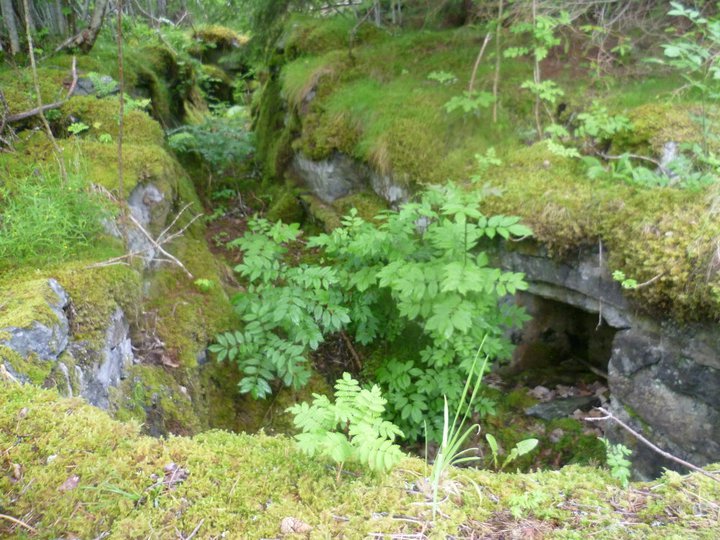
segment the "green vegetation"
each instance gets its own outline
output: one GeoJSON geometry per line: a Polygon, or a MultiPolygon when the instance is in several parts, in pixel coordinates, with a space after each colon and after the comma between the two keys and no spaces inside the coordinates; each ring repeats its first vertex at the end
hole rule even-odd
{"type": "Polygon", "coordinates": [[[226,174],[249,156],[253,149],[251,134],[247,131],[246,120],[240,111],[232,110],[223,115],[208,116],[201,124],[183,126],[168,133],[168,145],[179,154],[191,154],[200,157],[207,168],[207,174],[222,176],[226,174]]]}
{"type": "Polygon", "coordinates": [[[335,403],[331,403],[327,396],[315,394],[311,405],[305,402],[297,404],[287,410],[294,415],[294,424],[302,432],[295,436],[299,448],[311,457],[317,453],[333,460],[337,465],[337,480],[338,482],[345,462],[358,462],[376,472],[388,472],[405,457],[399,446],[394,443],[396,437],[402,437],[403,433],[393,423],[383,420],[386,401],[381,394],[380,388],[376,385],[369,389],[361,389],[359,383],[347,372],[335,383],[335,403]]]}
{"type": "Polygon", "coordinates": [[[72,174],[66,184],[58,174],[49,171],[41,172],[37,170],[22,179],[13,179],[11,183],[0,184],[0,206],[2,210],[2,220],[0,224],[0,268],[15,267],[41,262],[45,264],[66,260],[91,247],[102,230],[101,220],[111,217],[107,202],[98,194],[90,192],[86,184],[79,175],[72,174]]]}
{"type": "Polygon", "coordinates": [[[331,267],[290,266],[284,259],[288,249],[283,245],[297,240],[299,229],[297,225],[291,226],[278,222],[274,225],[261,218],[249,223],[250,232],[231,243],[244,251],[243,263],[234,268],[250,283],[246,294],[239,294],[234,299],[235,309],[245,323],[242,331],[226,332],[217,336],[217,343],[210,347],[211,352],[217,353],[218,360],[237,361],[245,375],[239,383],[240,393],[249,393],[255,398],[266,398],[272,391],[270,383],[279,378],[285,386],[301,388],[308,382],[311,372],[307,365],[307,351],[317,349],[325,334],[341,330],[349,321],[347,310],[341,304],[342,296],[332,288],[339,282],[335,272],[331,267]]]}
{"type": "MultiPolygon", "coordinates": [[[[211,349],[222,360],[237,361],[246,376],[240,381],[240,391],[262,399],[271,392],[271,381],[279,378],[285,386],[302,387],[310,376],[305,363],[308,349],[317,349],[327,335],[351,329],[357,342],[364,345],[400,342],[417,333],[417,342],[400,357],[383,358],[372,374],[386,391],[389,417],[398,424],[410,441],[422,436],[421,419],[426,418],[428,437],[439,440],[443,422],[443,399],[456,408],[463,382],[467,377],[479,342],[484,343],[483,354],[505,359],[511,351],[503,330],[525,320],[522,310],[511,305],[499,306],[499,299],[526,287],[521,275],[490,268],[488,255],[480,249],[485,239],[527,237],[531,231],[516,218],[504,216],[487,217],[479,211],[477,199],[453,185],[424,192],[417,203],[404,205],[399,211],[378,215],[375,222],[365,221],[353,210],[334,231],[307,239],[307,248],[320,248],[322,264],[289,265],[287,245],[298,244],[298,227],[258,220],[250,221],[250,232],[230,244],[243,250],[243,262],[234,269],[249,282],[247,293],[237,295],[233,303],[245,324],[242,330],[220,334],[211,349]]],[[[479,400],[475,411],[482,410],[479,400]]]]}
{"type": "Polygon", "coordinates": [[[628,487],[631,476],[631,469],[632,463],[627,459],[633,452],[622,444],[613,444],[603,437],[602,441],[606,448],[607,456],[607,464],[611,471],[611,476],[619,480],[623,487],[628,487]]]}
{"type": "Polygon", "coordinates": [[[713,320],[720,316],[717,209],[720,165],[717,135],[720,14],[708,2],[689,8],[673,1],[669,15],[651,2],[511,2],[379,0],[332,6],[310,0],[169,1],[130,6],[120,29],[106,22],[95,43],[83,43],[91,29],[78,35],[80,86],[81,96],[68,96],[75,51],[48,53],[88,21],[98,2],[74,3],[29,1],[37,27],[39,97],[25,55],[26,43],[9,28],[26,10],[18,0],[5,0],[0,7],[0,52],[13,59],[0,70],[0,330],[0,446],[7,474],[0,476],[0,535],[21,538],[365,536],[483,537],[616,538],[714,538],[719,490],[707,477],[668,474],[652,484],[631,484],[630,450],[602,439],[575,417],[539,422],[524,413],[535,401],[522,386],[482,384],[488,366],[512,356],[512,333],[528,316],[505,298],[528,288],[523,275],[496,268],[495,249],[552,256],[558,263],[598,246],[603,258],[638,310],[681,320],[713,320]],[[124,425],[82,404],[33,387],[5,384],[16,377],[73,396],[86,389],[83,371],[104,369],[109,320],[121,309],[129,320],[134,357],[109,395],[109,412],[124,425]],[[6,332],[57,321],[49,278],[67,290],[71,345],[55,364],[10,350],[6,332]],[[116,230],[107,191],[123,201],[148,185],[157,190],[135,203],[152,237],[182,230],[151,263],[125,254],[130,245],[116,230]],[[339,154],[359,162],[352,192],[329,203],[310,193],[292,159],[299,154],[331,169],[339,154]],[[125,42],[122,134],[119,121],[117,33],[125,42]],[[432,467],[403,453],[420,448],[423,438],[432,467]],[[37,106],[37,100],[58,105],[20,119],[12,117],[37,106]],[[507,469],[532,470],[569,464],[561,471],[506,474],[507,469]],[[378,183],[410,200],[384,200],[378,183]],[[277,438],[205,430],[281,433],[277,438]],[[641,60],[665,54],[651,69],[641,60]]]}
{"type": "MultiPolygon", "coordinates": [[[[557,32],[562,41],[542,63],[544,75],[564,89],[561,112],[550,110],[556,124],[568,132],[529,147],[521,143],[537,137],[527,97],[511,90],[532,77],[532,65],[519,60],[503,61],[497,123],[489,123],[490,110],[480,111],[481,119],[444,113],[443,105],[467,87],[482,33],[464,28],[442,31],[401,30],[394,36],[378,34],[354,47],[351,59],[339,40],[308,41],[308,37],[326,27],[323,20],[297,17],[286,37],[287,58],[279,79],[291,113],[276,103],[258,116],[258,153],[267,176],[277,176],[291,146],[314,160],[325,159],[339,151],[368,164],[400,185],[418,186],[450,180],[461,182],[478,176],[475,155],[485,155],[492,146],[501,165],[493,165],[476,183],[478,189],[492,194],[484,198],[483,212],[518,215],[532,228],[539,243],[561,258],[602,239],[612,267],[643,282],[660,276],[652,285],[632,291],[632,297],[645,312],[670,312],[678,319],[699,319],[720,314],[713,260],[713,238],[720,232],[714,224],[702,218],[714,204],[716,188],[712,166],[708,167],[692,148],[703,144],[702,105],[692,91],[674,102],[672,92],[683,81],[673,75],[634,64],[636,76],[612,79],[612,69],[606,70],[606,85],[589,85],[584,65],[579,64],[564,32],[557,32]],[[655,164],[622,154],[639,154],[659,163],[664,144],[676,140],[682,153],[669,174],[657,173],[655,164]],[[586,164],[570,155],[558,156],[548,145],[552,143],[589,156],[586,164]],[[428,80],[428,74],[449,73],[458,80],[428,80]],[[605,159],[603,155],[624,156],[620,159],[605,159]]],[[[488,90],[494,74],[489,61],[483,60],[478,67],[476,88],[488,90]]],[[[503,48],[528,46],[521,35],[503,33],[503,48]]],[[[705,113],[713,117],[713,104],[706,105],[705,113]]],[[[265,92],[278,83],[271,78],[265,92]]],[[[633,50],[634,59],[642,58],[639,50],[633,50]]]]}
{"type": "MultiPolygon", "coordinates": [[[[175,437],[160,439],[140,436],[138,424],[113,422],[106,414],[75,399],[59,399],[56,392],[0,382],[3,404],[0,410],[0,440],[8,473],[0,476],[3,513],[20,518],[38,531],[37,538],[79,537],[92,539],[108,531],[111,537],[144,538],[149,534],[174,537],[176,529],[188,536],[202,520],[198,535],[213,537],[226,532],[245,538],[277,537],[283,518],[293,517],[313,527],[311,535],[363,537],[372,533],[449,535],[523,530],[530,524],[549,538],[650,539],[682,538],[711,540],[715,535],[719,484],[698,474],[682,476],[670,472],[651,484],[633,483],[630,490],[620,489],[605,471],[571,465],[562,470],[519,474],[503,474],[471,469],[451,469],[442,487],[438,518],[431,520],[431,493],[422,488],[423,462],[408,457],[388,475],[378,479],[360,469],[337,486],[334,470],[294,449],[287,438],[211,431],[191,438],[175,437]]],[[[29,533],[11,522],[1,520],[0,534],[9,538],[30,538],[29,533]]]]}

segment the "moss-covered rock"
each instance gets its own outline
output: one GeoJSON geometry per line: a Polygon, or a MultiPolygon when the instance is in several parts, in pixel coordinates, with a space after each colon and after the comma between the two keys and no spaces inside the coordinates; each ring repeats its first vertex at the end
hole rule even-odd
{"type": "MultiPolygon", "coordinates": [[[[656,102],[645,104],[632,109],[627,113],[633,128],[624,132],[613,141],[615,148],[619,151],[632,151],[636,153],[660,155],[665,144],[672,141],[679,144],[686,143],[701,143],[703,139],[701,122],[697,120],[703,115],[699,106],[679,103],[656,102]]],[[[711,111],[714,116],[717,111],[711,111]]]]}
{"type": "MultiPolygon", "coordinates": [[[[310,537],[365,537],[371,534],[423,534],[437,537],[524,533],[528,528],[546,538],[654,539],[677,538],[714,539],[717,514],[714,501],[720,498],[720,484],[698,474],[683,477],[671,472],[653,484],[634,484],[627,491],[615,484],[604,470],[574,466],[558,471],[523,474],[501,474],[469,469],[449,471],[448,483],[441,488],[440,514],[432,520],[431,493],[419,479],[429,473],[421,460],[407,459],[392,473],[379,479],[359,469],[344,476],[341,484],[335,484],[335,472],[326,462],[302,455],[288,438],[240,435],[217,431],[187,438],[156,439],[140,436],[138,423],[119,423],[76,399],[59,399],[55,393],[30,387],[0,383],[0,443],[7,474],[0,476],[3,512],[37,531],[36,538],[94,538],[102,534],[110,538],[172,537],[179,531],[188,536],[196,528],[200,537],[262,538],[279,536],[283,519],[292,517],[312,527],[310,537]]],[[[0,534],[8,538],[28,538],[28,530],[14,521],[1,520],[0,534]]]]}
{"type": "MultiPolygon", "coordinates": [[[[99,99],[93,96],[78,96],[71,99],[60,109],[65,118],[65,123],[76,122],[82,122],[89,126],[88,130],[81,135],[82,138],[88,138],[96,140],[103,134],[109,134],[113,141],[117,140],[119,130],[118,121],[118,114],[119,106],[117,97],[110,97],[99,99]]],[[[162,146],[164,141],[164,134],[159,124],[146,113],[139,110],[132,110],[124,113],[123,124],[123,140],[133,145],[157,145],[162,146]]],[[[114,144],[108,145],[114,149],[114,144]]]]}

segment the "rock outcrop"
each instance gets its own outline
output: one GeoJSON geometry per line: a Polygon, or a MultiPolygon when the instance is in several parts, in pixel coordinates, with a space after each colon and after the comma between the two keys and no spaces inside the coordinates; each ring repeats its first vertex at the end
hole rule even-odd
{"type": "MultiPolygon", "coordinates": [[[[107,321],[103,339],[97,341],[75,340],[71,332],[68,314],[72,300],[55,278],[34,283],[36,298],[44,298],[45,304],[39,299],[37,316],[28,318],[26,322],[0,328],[0,345],[5,351],[2,357],[5,369],[18,380],[43,384],[54,378],[57,385],[69,396],[83,396],[91,404],[108,409],[110,389],[118,386],[133,358],[129,334],[129,324],[122,309],[117,307],[107,321]],[[37,373],[40,379],[33,381],[29,373],[37,373]],[[59,373],[61,381],[56,381],[59,373]]],[[[12,311],[5,318],[12,321],[12,311]]]]}
{"type": "MultiPolygon", "coordinates": [[[[597,252],[587,251],[560,263],[538,248],[534,252],[500,251],[499,262],[505,268],[525,273],[531,294],[556,301],[588,313],[597,314],[598,322],[615,330],[607,365],[612,412],[666,451],[701,466],[720,460],[720,398],[716,390],[720,387],[720,333],[716,325],[705,323],[682,324],[674,320],[645,314],[625,298],[620,285],[611,278],[610,272],[597,252]]],[[[607,426],[606,432],[611,439],[623,442],[634,450],[633,463],[635,472],[639,477],[652,478],[660,474],[663,467],[676,468],[675,464],[661,457],[616,426],[607,426]]]]}

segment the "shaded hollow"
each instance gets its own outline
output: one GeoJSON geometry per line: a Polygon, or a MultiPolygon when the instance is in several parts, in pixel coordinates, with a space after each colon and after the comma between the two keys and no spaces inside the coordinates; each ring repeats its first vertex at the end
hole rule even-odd
{"type": "Polygon", "coordinates": [[[616,331],[600,320],[597,314],[588,313],[570,305],[522,292],[516,300],[532,318],[523,328],[513,332],[511,337],[516,348],[511,362],[500,370],[504,378],[509,379],[530,387],[540,385],[551,387],[559,384],[572,385],[606,379],[608,362],[611,356],[612,344],[616,331]]]}

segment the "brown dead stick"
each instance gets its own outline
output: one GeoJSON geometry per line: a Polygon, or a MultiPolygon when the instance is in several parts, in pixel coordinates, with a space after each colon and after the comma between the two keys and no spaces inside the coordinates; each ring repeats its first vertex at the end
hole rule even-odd
{"type": "Polygon", "coordinates": [[[641,442],[660,455],[685,467],[701,474],[715,481],[720,483],[720,477],[714,475],[701,468],[696,466],[661,449],[607,410],[601,407],[595,408],[606,416],[594,418],[587,417],[583,420],[592,422],[597,421],[611,420],[615,422],[641,442]]]}
{"type": "Polygon", "coordinates": [[[26,529],[34,534],[37,533],[37,529],[18,519],[8,515],[0,514],[0,519],[4,519],[11,522],[16,524],[26,529]]]}
{"type": "Polygon", "coordinates": [[[361,370],[362,366],[362,362],[349,337],[344,330],[341,330],[340,333],[341,336],[345,342],[355,362],[357,369],[361,370]]]}
{"type": "Polygon", "coordinates": [[[53,103],[40,106],[27,111],[22,112],[11,115],[7,115],[4,119],[4,123],[12,123],[20,121],[45,112],[45,111],[58,108],[65,104],[71,97],[77,85],[78,79],[78,75],[76,65],[76,58],[73,56],[72,65],[72,76],[73,78],[68,92],[65,98],[59,101],[53,103]]]}

